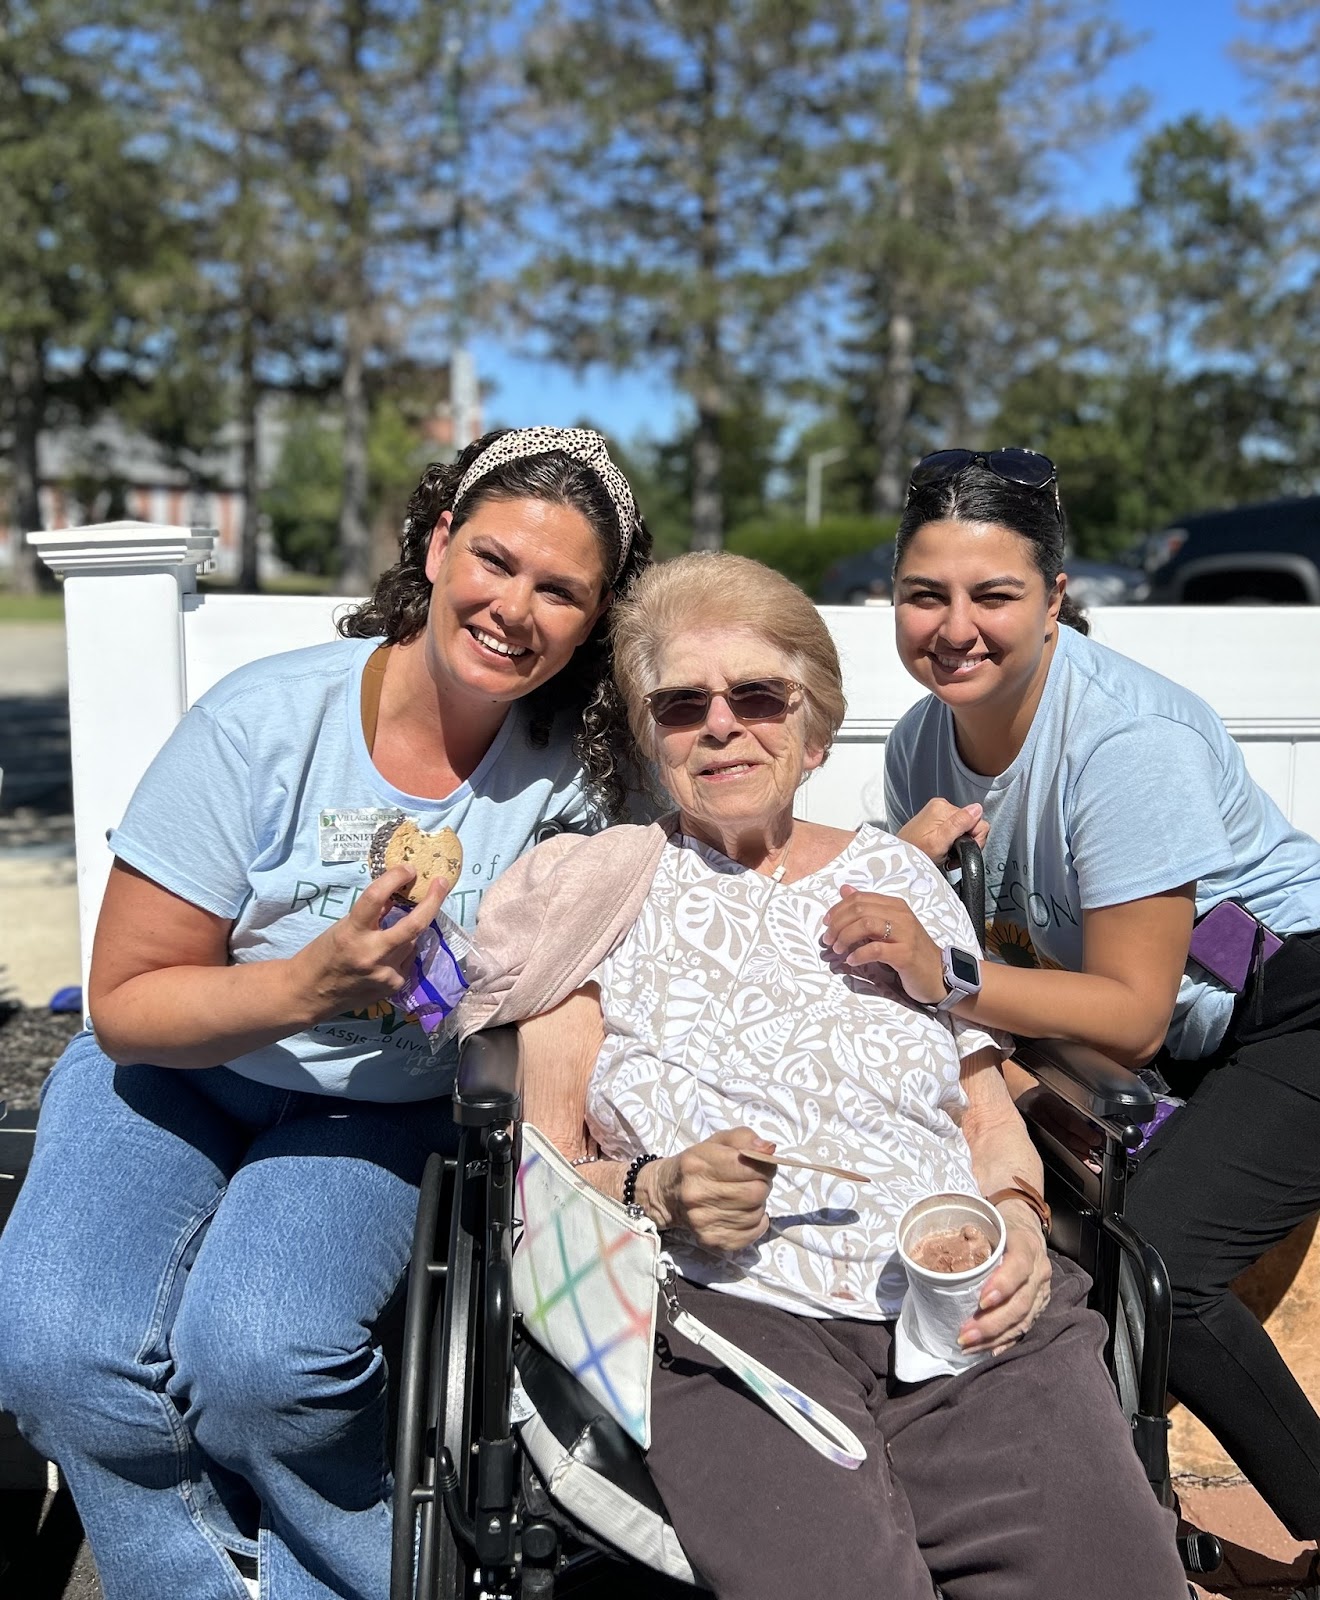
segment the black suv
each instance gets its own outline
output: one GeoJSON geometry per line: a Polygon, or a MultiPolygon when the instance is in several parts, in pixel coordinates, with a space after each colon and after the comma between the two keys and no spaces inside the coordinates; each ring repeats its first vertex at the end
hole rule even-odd
{"type": "Polygon", "coordinates": [[[1320,496],[1310,496],[1193,515],[1147,539],[1136,555],[1151,575],[1150,603],[1224,604],[1235,603],[1320,604],[1320,496]]]}

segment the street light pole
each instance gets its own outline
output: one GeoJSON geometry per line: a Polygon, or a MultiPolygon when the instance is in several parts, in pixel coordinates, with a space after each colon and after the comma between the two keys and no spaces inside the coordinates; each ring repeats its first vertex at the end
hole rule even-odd
{"type": "Polygon", "coordinates": [[[806,483],[805,521],[808,527],[818,527],[821,519],[822,479],[824,468],[845,459],[849,451],[843,447],[833,447],[827,450],[810,453],[807,460],[806,483]]]}

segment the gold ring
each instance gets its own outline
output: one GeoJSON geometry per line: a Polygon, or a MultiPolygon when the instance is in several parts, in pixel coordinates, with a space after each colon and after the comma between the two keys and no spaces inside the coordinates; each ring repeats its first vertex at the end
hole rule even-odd
{"type": "Polygon", "coordinates": [[[892,934],[892,923],[887,919],[883,927],[882,940],[886,942],[890,941],[892,934]]]}

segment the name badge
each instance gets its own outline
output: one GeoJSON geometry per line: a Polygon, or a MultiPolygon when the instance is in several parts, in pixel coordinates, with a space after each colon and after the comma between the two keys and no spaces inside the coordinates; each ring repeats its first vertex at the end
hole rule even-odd
{"type": "Polygon", "coordinates": [[[378,828],[387,821],[401,817],[402,813],[392,808],[369,807],[363,808],[327,809],[322,811],[319,824],[320,857],[323,864],[365,862],[368,857],[373,836],[378,828]]]}

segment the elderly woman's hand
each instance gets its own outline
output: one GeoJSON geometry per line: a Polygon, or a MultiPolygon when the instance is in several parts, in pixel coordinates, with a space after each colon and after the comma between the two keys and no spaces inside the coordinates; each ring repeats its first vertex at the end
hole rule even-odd
{"type": "Polygon", "coordinates": [[[979,1308],[960,1329],[959,1344],[966,1350],[990,1349],[996,1355],[1024,1336],[1048,1302],[1050,1296],[1051,1268],[1040,1223],[1030,1206],[1015,1200],[1005,1200],[1000,1207],[1006,1226],[1006,1243],[1004,1256],[982,1291],[979,1308]]]}
{"type": "Polygon", "coordinates": [[[643,1166],[636,1187],[637,1200],[660,1228],[683,1227],[705,1248],[734,1253],[756,1242],[767,1229],[766,1203],[774,1176],[773,1156],[775,1147],[744,1126],[716,1134],[674,1156],[643,1166]]]}
{"type": "Polygon", "coordinates": [[[944,998],[948,990],[944,980],[942,954],[906,900],[893,896],[862,891],[843,885],[840,900],[825,916],[823,940],[835,953],[844,956],[848,966],[857,967],[882,963],[895,971],[908,998],[919,1004],[934,1005],[944,998]]]}
{"type": "Polygon", "coordinates": [[[897,837],[919,849],[938,865],[943,865],[957,840],[969,835],[982,850],[990,832],[979,802],[960,808],[942,798],[936,797],[931,800],[898,831],[897,837]]]}

